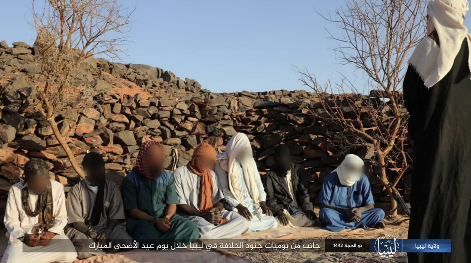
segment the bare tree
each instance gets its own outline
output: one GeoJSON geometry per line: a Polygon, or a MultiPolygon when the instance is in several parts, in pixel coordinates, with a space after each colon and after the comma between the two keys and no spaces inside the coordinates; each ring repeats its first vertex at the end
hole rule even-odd
{"type": "Polygon", "coordinates": [[[76,161],[73,153],[67,143],[66,135],[61,134],[56,118],[66,109],[75,109],[80,110],[91,105],[93,98],[99,91],[93,89],[93,87],[81,85],[74,85],[74,75],[82,63],[88,59],[98,55],[106,56],[112,59],[119,59],[119,55],[123,52],[122,45],[127,40],[123,34],[131,22],[130,17],[132,13],[119,4],[117,0],[45,0],[38,2],[33,0],[32,6],[33,10],[34,23],[38,36],[35,44],[38,48],[42,73],[40,84],[37,88],[40,102],[39,109],[44,118],[52,128],[56,138],[65,151],[75,171],[83,178],[85,174],[76,161]]]}
{"type": "Polygon", "coordinates": [[[412,50],[424,36],[424,22],[425,0],[349,0],[344,7],[337,9],[334,16],[324,18],[337,25],[341,32],[341,36],[330,35],[340,45],[335,50],[340,54],[341,62],[345,64],[353,65],[368,76],[367,90],[361,92],[370,96],[361,95],[351,82],[345,80],[335,85],[331,83],[320,85],[314,76],[305,71],[301,71],[301,81],[319,95],[319,108],[311,110],[317,120],[334,123],[341,127],[342,131],[330,137],[330,141],[339,152],[343,153],[370,145],[374,150],[374,156],[371,161],[375,173],[384,185],[392,203],[391,216],[397,216],[397,203],[393,197],[394,188],[400,180],[409,166],[410,158],[403,145],[406,139],[408,114],[403,106],[402,83],[407,65],[406,61],[412,50]],[[340,95],[331,95],[334,90],[339,91],[340,95]],[[390,174],[394,175],[391,183],[390,174]],[[347,106],[348,112],[344,112],[347,106]]]}

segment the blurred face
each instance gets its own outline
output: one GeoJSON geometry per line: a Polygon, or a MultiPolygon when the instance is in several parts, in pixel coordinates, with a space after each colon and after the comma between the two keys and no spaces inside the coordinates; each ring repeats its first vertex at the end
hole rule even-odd
{"type": "Polygon", "coordinates": [[[100,182],[105,179],[105,167],[103,166],[99,166],[97,167],[88,167],[84,168],[86,173],[86,177],[87,179],[90,183],[93,186],[97,185],[100,182]]]}
{"type": "Polygon", "coordinates": [[[147,169],[155,179],[156,178],[163,174],[164,155],[163,150],[157,145],[153,145],[149,148],[148,153],[146,158],[147,165],[147,169]]]}
{"type": "Polygon", "coordinates": [[[363,167],[361,166],[356,166],[349,164],[345,164],[346,171],[349,173],[356,174],[363,174],[363,167]]]}
{"type": "Polygon", "coordinates": [[[276,156],[275,161],[276,161],[276,165],[280,168],[279,169],[283,170],[283,172],[287,172],[290,168],[291,163],[291,159],[290,155],[286,154],[284,154],[282,155],[276,156]]]}
{"type": "Polygon", "coordinates": [[[201,168],[201,169],[206,170],[210,170],[214,169],[214,168],[216,161],[214,159],[206,157],[207,156],[200,156],[199,159],[200,164],[201,168]]]}
{"type": "Polygon", "coordinates": [[[28,185],[28,189],[34,193],[39,194],[41,194],[45,192],[49,183],[49,177],[44,175],[29,175],[26,180],[28,185]]]}
{"type": "Polygon", "coordinates": [[[251,149],[246,147],[247,148],[244,148],[240,151],[236,157],[237,160],[240,161],[245,159],[251,156],[251,149]]]}

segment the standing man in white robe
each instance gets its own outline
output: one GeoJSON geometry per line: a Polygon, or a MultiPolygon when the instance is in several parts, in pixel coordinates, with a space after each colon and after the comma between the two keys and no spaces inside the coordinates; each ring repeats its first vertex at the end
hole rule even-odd
{"type": "Polygon", "coordinates": [[[224,197],[222,192],[218,185],[217,177],[213,170],[216,161],[217,153],[213,146],[203,143],[194,150],[193,157],[189,164],[176,169],[174,173],[176,189],[177,194],[179,198],[178,210],[191,221],[198,225],[201,239],[220,239],[224,238],[229,239],[240,235],[246,232],[249,227],[249,222],[242,216],[234,212],[225,210],[221,201],[224,197]]]}
{"type": "Polygon", "coordinates": [[[9,240],[8,246],[2,258],[2,263],[23,263],[32,262],[36,263],[59,262],[72,262],[78,257],[72,242],[68,239],[63,230],[67,222],[67,215],[65,203],[64,188],[60,183],[49,179],[49,173],[46,163],[39,159],[32,159],[26,163],[24,168],[25,176],[25,180],[12,186],[9,192],[4,221],[7,231],[6,235],[9,240]]]}
{"type": "Polygon", "coordinates": [[[239,133],[231,138],[226,147],[226,152],[219,154],[215,170],[219,180],[221,188],[223,189],[224,198],[232,209],[246,218],[250,223],[248,232],[258,231],[267,229],[276,228],[278,224],[271,211],[266,204],[266,194],[252,153],[252,149],[248,138],[245,134],[239,133]]]}

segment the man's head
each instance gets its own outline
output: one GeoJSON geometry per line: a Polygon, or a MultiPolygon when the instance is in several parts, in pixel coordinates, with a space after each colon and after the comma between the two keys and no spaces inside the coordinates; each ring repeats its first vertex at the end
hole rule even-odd
{"type": "Polygon", "coordinates": [[[275,149],[275,157],[274,155],[275,161],[275,165],[277,169],[281,174],[279,175],[284,175],[288,172],[291,167],[291,156],[289,148],[286,145],[282,144],[275,149]]]}
{"type": "Polygon", "coordinates": [[[363,160],[359,157],[353,154],[348,154],[337,169],[335,170],[337,173],[341,184],[345,186],[352,186],[356,182],[360,180],[364,172],[363,170],[364,164],[363,160]]]}
{"type": "Polygon", "coordinates": [[[137,160],[136,169],[144,176],[150,179],[155,179],[162,175],[164,168],[164,153],[162,145],[155,141],[147,141],[142,145],[138,155],[137,160]]]}
{"type": "Polygon", "coordinates": [[[252,155],[252,150],[249,138],[245,134],[241,133],[237,133],[230,139],[228,143],[226,148],[226,152],[234,158],[239,161],[242,161],[248,158],[252,158],[253,154],[252,155]]]}
{"type": "Polygon", "coordinates": [[[41,194],[46,191],[49,184],[49,171],[47,165],[42,159],[32,158],[25,164],[24,169],[25,177],[25,181],[28,185],[28,189],[37,194],[41,194]]]}
{"type": "Polygon", "coordinates": [[[97,185],[105,180],[105,162],[101,155],[99,153],[95,152],[91,152],[87,154],[86,154],[83,160],[82,165],[86,173],[86,178],[90,183],[92,185],[97,185]]]}
{"type": "Polygon", "coordinates": [[[196,148],[195,148],[192,159],[190,165],[197,169],[201,172],[205,170],[212,170],[214,167],[216,162],[217,156],[217,152],[214,147],[209,144],[205,143],[203,143],[196,148]]]}

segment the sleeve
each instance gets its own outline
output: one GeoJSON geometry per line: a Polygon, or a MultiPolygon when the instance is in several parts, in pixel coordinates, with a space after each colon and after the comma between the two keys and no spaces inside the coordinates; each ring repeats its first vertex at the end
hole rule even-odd
{"type": "Polygon", "coordinates": [[[55,214],[55,222],[54,224],[48,231],[55,233],[59,235],[63,233],[64,229],[64,228],[67,224],[67,212],[65,199],[64,188],[62,184],[56,183],[58,184],[57,203],[53,204],[57,207],[57,210],[55,214]]]}
{"type": "Polygon", "coordinates": [[[176,192],[176,189],[175,180],[174,176],[170,174],[170,177],[169,182],[166,189],[165,198],[165,204],[169,205],[172,204],[177,204],[179,203],[178,196],[176,192]]]}
{"type": "Polygon", "coordinates": [[[179,201],[178,204],[188,204],[187,200],[186,199],[183,187],[182,177],[182,173],[181,169],[176,169],[173,175],[175,182],[176,193],[179,201]]]}
{"type": "Polygon", "coordinates": [[[135,184],[127,177],[125,177],[121,185],[122,198],[123,202],[123,206],[125,210],[135,209],[138,208],[137,198],[138,196],[137,190],[135,184]]]}
{"type": "Polygon", "coordinates": [[[424,84],[421,78],[412,66],[409,66],[403,83],[403,93],[404,103],[406,108],[410,114],[409,125],[409,136],[415,140],[419,129],[420,123],[424,122],[423,121],[422,111],[424,110],[424,100],[426,97],[427,89],[424,84]]]}
{"type": "Polygon", "coordinates": [[[277,203],[277,199],[274,196],[273,179],[271,175],[272,172],[270,170],[267,174],[266,181],[266,192],[267,196],[266,201],[267,205],[273,213],[274,214],[283,209],[283,207],[277,203]]]}
{"type": "Polygon", "coordinates": [[[326,177],[324,181],[320,192],[318,198],[317,203],[320,204],[330,204],[330,198],[332,194],[333,184],[333,172],[326,177]]]}
{"type": "Polygon", "coordinates": [[[68,215],[68,223],[70,224],[78,222],[84,222],[82,211],[82,204],[81,195],[78,188],[80,183],[78,183],[70,189],[67,199],[66,203],[66,207],[68,215]]]}
{"type": "Polygon", "coordinates": [[[215,203],[220,201],[224,199],[224,196],[222,191],[219,187],[218,177],[217,176],[214,171],[211,170],[211,174],[213,179],[213,203],[215,203]]]}
{"type": "Polygon", "coordinates": [[[259,201],[261,202],[265,202],[267,197],[267,194],[266,194],[260,174],[254,161],[254,171],[256,183],[259,193],[259,201]]]}
{"type": "Polygon", "coordinates": [[[407,109],[411,115],[415,114],[417,109],[421,106],[419,102],[426,88],[422,80],[419,75],[413,67],[409,66],[404,79],[403,86],[403,92],[404,102],[407,109]]]}
{"type": "Polygon", "coordinates": [[[233,195],[229,188],[228,175],[226,171],[225,171],[217,165],[216,168],[216,173],[218,178],[219,184],[219,188],[222,189],[225,201],[233,208],[240,204],[239,203],[233,195]]]}
{"type": "Polygon", "coordinates": [[[121,220],[125,219],[125,216],[121,194],[117,185],[113,183],[110,182],[109,186],[111,193],[109,208],[108,219],[111,220],[121,220]]]}
{"type": "Polygon", "coordinates": [[[363,200],[363,205],[367,205],[374,204],[374,200],[371,189],[371,186],[368,179],[366,175],[363,175],[362,186],[362,192],[363,200]]]}
{"type": "Polygon", "coordinates": [[[311,197],[309,191],[310,187],[310,182],[304,167],[300,166],[298,166],[297,173],[298,171],[297,177],[298,175],[298,182],[297,193],[298,201],[304,211],[311,211],[314,209],[314,205],[311,201],[311,197]]]}
{"type": "Polygon", "coordinates": [[[18,205],[16,201],[15,187],[14,186],[10,188],[7,200],[6,208],[5,212],[4,223],[7,230],[7,237],[9,237],[9,240],[13,242],[19,238],[24,236],[25,232],[21,226],[18,210],[18,205]]]}

